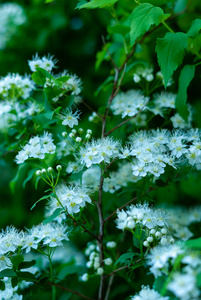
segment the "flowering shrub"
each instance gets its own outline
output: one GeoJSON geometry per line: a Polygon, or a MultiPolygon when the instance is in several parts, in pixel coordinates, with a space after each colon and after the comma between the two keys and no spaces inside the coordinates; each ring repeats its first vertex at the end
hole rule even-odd
{"type": "Polygon", "coordinates": [[[119,297],[132,300],[199,300],[201,296],[201,240],[198,228],[201,222],[201,204],[188,208],[178,201],[178,206],[157,200],[156,191],[178,185],[185,176],[193,175],[198,179],[201,168],[201,130],[193,126],[195,111],[192,104],[187,104],[187,89],[194,77],[196,68],[200,65],[200,45],[197,39],[201,28],[201,19],[194,19],[184,33],[177,23],[177,19],[188,11],[190,2],[173,1],[155,4],[136,1],[125,3],[119,0],[79,0],[77,9],[93,9],[100,8],[110,15],[107,39],[103,38],[103,48],[97,55],[97,67],[107,60],[113,68],[95,94],[104,93],[104,105],[89,105],[82,96],[84,85],[78,76],[67,71],[56,74],[58,60],[49,54],[42,57],[38,54],[28,61],[30,75],[9,74],[0,80],[0,126],[5,137],[2,146],[6,153],[14,153],[12,162],[18,166],[18,173],[11,184],[19,184],[20,170],[26,169],[26,176],[23,185],[32,180],[36,189],[40,186],[44,191],[42,197],[36,200],[30,210],[38,210],[38,202],[45,201],[45,212],[43,221],[23,230],[10,226],[1,230],[0,257],[0,299],[35,299],[39,297],[57,299],[87,299],[107,300],[119,297]],[[142,53],[150,40],[156,44],[157,66],[142,53]],[[186,51],[190,58],[191,64],[183,64],[179,76],[174,72],[182,63],[186,51]],[[87,124],[84,118],[84,104],[89,111],[87,124]]]}

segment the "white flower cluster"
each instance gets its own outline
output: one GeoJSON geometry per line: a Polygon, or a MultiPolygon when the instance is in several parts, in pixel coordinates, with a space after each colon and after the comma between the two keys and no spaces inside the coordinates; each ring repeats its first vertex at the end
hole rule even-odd
{"type": "Polygon", "coordinates": [[[32,60],[28,60],[28,64],[32,72],[35,72],[37,68],[42,68],[49,72],[51,72],[54,67],[55,69],[55,67],[57,60],[52,58],[54,57],[49,55],[47,56],[48,57],[44,56],[41,58],[40,58],[37,53],[33,58],[32,60]]]}
{"type": "Polygon", "coordinates": [[[84,165],[88,168],[93,164],[98,164],[104,161],[105,163],[109,163],[111,159],[113,159],[117,157],[119,153],[119,148],[120,144],[119,142],[107,137],[107,138],[102,139],[98,139],[97,141],[93,140],[89,143],[86,143],[86,145],[80,149],[80,163],[84,165]]]}
{"type": "Polygon", "coordinates": [[[39,245],[43,247],[47,246],[52,247],[62,246],[63,245],[62,241],[64,240],[68,241],[69,240],[66,233],[67,227],[61,224],[53,223],[48,223],[46,224],[40,224],[36,226],[33,226],[24,236],[22,250],[24,249],[27,253],[31,251],[31,249],[37,249],[39,245]]]}
{"type": "Polygon", "coordinates": [[[14,288],[12,287],[11,278],[5,277],[4,278],[2,281],[3,281],[5,285],[5,289],[4,290],[0,290],[0,299],[5,300],[22,300],[23,298],[23,296],[16,293],[18,289],[18,286],[14,287],[14,288]]]}
{"type": "Polygon", "coordinates": [[[122,118],[127,117],[125,116],[131,117],[135,115],[139,112],[139,110],[143,109],[148,100],[148,98],[143,95],[142,91],[138,90],[128,90],[130,91],[120,93],[114,98],[112,103],[110,107],[113,112],[113,114],[118,115],[122,115],[122,118]]]}
{"type": "MultiPolygon", "coordinates": [[[[90,257],[87,263],[86,264],[87,268],[91,268],[95,270],[97,275],[102,275],[104,271],[100,264],[100,254],[99,247],[89,242],[85,251],[85,255],[90,257]]],[[[109,255],[108,257],[104,259],[104,265],[107,266],[111,266],[113,263],[113,261],[111,257],[109,255]]],[[[116,247],[116,243],[113,241],[107,242],[106,247],[106,248],[111,249],[116,247]]],[[[90,274],[86,273],[82,276],[81,280],[83,281],[87,281],[85,279],[87,278],[88,280],[89,275],[90,274]]]]}
{"type": "Polygon", "coordinates": [[[138,295],[133,296],[129,299],[132,300],[169,300],[169,297],[165,297],[161,296],[158,292],[153,289],[149,289],[151,288],[148,286],[143,286],[140,288],[142,288],[138,295]]]}
{"type": "Polygon", "coordinates": [[[16,101],[17,102],[12,103],[8,101],[3,101],[5,102],[0,102],[0,129],[5,130],[21,121],[22,121],[24,125],[32,116],[40,112],[40,108],[38,104],[34,102],[28,101],[27,103],[21,104],[16,101]]]}
{"type": "Polygon", "coordinates": [[[46,153],[51,154],[55,153],[56,146],[54,145],[51,133],[45,132],[42,137],[37,136],[30,139],[28,143],[22,148],[24,149],[20,151],[16,157],[16,163],[19,164],[23,163],[23,162],[29,158],[35,158],[44,159],[46,153]]]}
{"type": "Polygon", "coordinates": [[[61,115],[60,113],[60,117],[63,121],[62,120],[62,125],[66,125],[70,127],[71,128],[72,128],[77,125],[78,125],[78,123],[80,112],[77,110],[73,113],[71,109],[66,109],[66,111],[64,111],[61,115]]]}
{"type": "Polygon", "coordinates": [[[68,213],[71,214],[77,213],[81,210],[80,209],[86,206],[86,203],[91,203],[91,200],[88,194],[87,190],[77,186],[75,187],[68,187],[63,184],[59,184],[61,185],[56,186],[55,190],[57,197],[58,198],[52,197],[51,196],[49,203],[49,207],[51,211],[52,212],[58,208],[62,208],[67,209],[68,213]]]}
{"type": "Polygon", "coordinates": [[[81,92],[81,88],[82,82],[80,78],[78,78],[78,76],[74,74],[70,74],[69,72],[65,70],[61,75],[62,76],[69,76],[70,78],[63,82],[62,88],[66,91],[71,91],[71,95],[73,95],[78,96],[81,92]]]}
{"type": "Polygon", "coordinates": [[[171,280],[168,284],[167,289],[173,293],[179,300],[189,300],[193,299],[198,300],[200,296],[200,292],[197,285],[197,276],[200,272],[201,268],[201,258],[199,252],[194,252],[189,249],[182,248],[182,246],[178,244],[171,244],[173,245],[159,246],[154,247],[156,248],[151,249],[150,254],[147,255],[147,262],[150,267],[150,270],[153,274],[156,277],[164,275],[168,276],[171,271],[171,280]],[[180,256],[180,265],[181,271],[178,267],[172,275],[172,269],[176,261],[180,256]]]}
{"type": "Polygon", "coordinates": [[[159,245],[151,249],[149,254],[147,256],[147,263],[150,267],[150,270],[152,274],[156,277],[160,276],[164,274],[168,274],[169,266],[174,264],[175,261],[178,256],[184,253],[184,251],[180,245],[176,244],[170,244],[168,245],[159,245]]]}
{"type": "Polygon", "coordinates": [[[14,101],[21,97],[24,99],[30,98],[29,97],[35,86],[32,80],[27,76],[21,76],[18,74],[9,74],[6,76],[1,78],[0,81],[0,98],[14,101]]]}
{"type": "Polygon", "coordinates": [[[6,48],[7,44],[16,33],[19,25],[20,26],[26,22],[26,17],[25,13],[23,9],[19,4],[15,3],[5,3],[0,5],[0,17],[1,15],[0,22],[0,48],[1,50],[5,48],[6,48]]]}
{"type": "Polygon", "coordinates": [[[144,229],[145,239],[143,245],[147,247],[160,242],[163,246],[164,245],[175,240],[169,235],[168,236],[169,230],[169,219],[167,213],[163,210],[150,208],[147,203],[142,204],[130,205],[127,209],[127,211],[122,210],[117,212],[117,219],[116,221],[118,229],[125,230],[125,229],[132,230],[136,228],[137,234],[134,230],[134,233],[138,236],[144,229]]]}
{"type": "Polygon", "coordinates": [[[144,131],[140,131],[136,133],[131,136],[130,150],[126,149],[124,155],[125,157],[129,155],[135,158],[133,162],[132,168],[134,176],[139,176],[144,177],[148,174],[152,174],[157,177],[164,173],[166,165],[169,165],[176,169],[176,163],[180,163],[181,161],[185,161],[196,168],[200,168],[201,160],[201,144],[200,131],[196,129],[186,132],[179,130],[175,130],[172,134],[167,130],[154,130],[150,132],[144,131]]]}
{"type": "Polygon", "coordinates": [[[154,79],[153,71],[153,67],[138,67],[136,71],[133,76],[133,79],[135,83],[138,83],[143,79],[149,82],[153,81],[154,79]]]}

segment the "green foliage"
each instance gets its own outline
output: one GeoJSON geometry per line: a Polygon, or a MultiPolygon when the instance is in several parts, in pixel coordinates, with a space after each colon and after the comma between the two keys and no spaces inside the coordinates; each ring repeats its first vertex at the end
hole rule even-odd
{"type": "Polygon", "coordinates": [[[188,40],[187,35],[181,32],[174,33],[170,32],[168,32],[165,36],[164,38],[158,38],[157,41],[156,49],[158,60],[158,62],[161,68],[161,71],[164,77],[165,86],[167,86],[169,80],[173,73],[182,62],[184,55],[186,48],[187,50],[188,44],[188,40]]]}
{"type": "Polygon", "coordinates": [[[89,2],[81,5],[82,6],[78,6],[79,9],[88,8],[86,9],[91,9],[102,8],[109,7],[115,4],[118,0],[93,0],[89,2]]]}
{"type": "Polygon", "coordinates": [[[187,96],[187,89],[190,83],[194,77],[195,71],[195,66],[187,65],[181,70],[181,72],[179,78],[179,85],[178,92],[176,98],[176,107],[178,111],[178,112],[182,117],[183,119],[187,121],[188,113],[187,104],[186,106],[187,96]]]}
{"type": "Polygon", "coordinates": [[[200,34],[201,26],[201,19],[195,19],[192,23],[190,28],[187,33],[188,36],[192,38],[193,38],[199,35],[200,34]]]}
{"type": "Polygon", "coordinates": [[[184,243],[185,245],[186,246],[193,249],[201,249],[201,238],[199,238],[195,239],[189,240],[184,243]]]}
{"type": "Polygon", "coordinates": [[[131,45],[133,45],[137,38],[142,35],[150,29],[151,25],[159,25],[162,20],[163,20],[164,14],[163,10],[148,3],[144,3],[136,7],[133,11],[131,17],[131,30],[130,35],[131,41],[131,45]]]}
{"type": "Polygon", "coordinates": [[[130,264],[130,263],[136,255],[136,253],[128,252],[129,253],[125,253],[120,256],[117,260],[114,265],[117,265],[118,263],[126,265],[130,264]]]}

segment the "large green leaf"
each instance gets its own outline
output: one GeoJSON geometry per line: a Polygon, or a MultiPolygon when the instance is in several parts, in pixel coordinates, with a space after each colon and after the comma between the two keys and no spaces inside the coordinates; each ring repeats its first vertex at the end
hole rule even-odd
{"type": "Polygon", "coordinates": [[[162,9],[158,7],[156,7],[148,3],[144,3],[136,7],[133,11],[131,17],[131,30],[130,35],[131,41],[131,45],[133,45],[137,38],[147,32],[151,26],[151,25],[155,25],[157,26],[162,20],[164,13],[162,9]]]}
{"type": "Polygon", "coordinates": [[[161,71],[164,77],[165,86],[167,86],[167,84],[169,80],[173,73],[182,62],[184,56],[185,50],[188,46],[188,38],[186,34],[181,32],[173,33],[169,32],[167,32],[164,38],[158,38],[157,41],[156,49],[158,60],[158,62],[161,68],[161,71]]]}
{"type": "Polygon", "coordinates": [[[86,8],[90,9],[101,8],[107,7],[111,6],[117,2],[119,0],[93,0],[89,2],[82,5],[78,7],[79,9],[86,8]]]}
{"type": "Polygon", "coordinates": [[[187,89],[190,83],[194,76],[195,71],[195,67],[190,65],[186,65],[182,70],[179,77],[179,86],[177,95],[176,100],[176,107],[179,113],[183,119],[187,121],[188,113],[187,104],[186,106],[187,96],[187,89]]]}
{"type": "Polygon", "coordinates": [[[199,35],[201,28],[201,19],[195,19],[192,23],[190,28],[187,33],[188,36],[191,37],[197,37],[195,36],[199,35]]]}
{"type": "Polygon", "coordinates": [[[201,249],[201,236],[200,238],[189,240],[184,243],[187,247],[195,249],[201,249]]]}

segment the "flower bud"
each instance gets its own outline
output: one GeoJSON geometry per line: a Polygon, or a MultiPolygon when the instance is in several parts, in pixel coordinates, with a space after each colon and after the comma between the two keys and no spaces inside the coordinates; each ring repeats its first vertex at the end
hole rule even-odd
{"type": "Polygon", "coordinates": [[[84,282],[88,281],[89,277],[89,274],[88,273],[84,273],[81,277],[80,275],[80,280],[84,282]]]}
{"type": "Polygon", "coordinates": [[[162,234],[166,234],[167,232],[168,231],[164,228],[162,228],[161,231],[162,234]]]}
{"type": "Polygon", "coordinates": [[[149,247],[149,245],[148,241],[144,241],[143,244],[145,247],[149,247]]]}
{"type": "Polygon", "coordinates": [[[155,229],[151,229],[150,231],[151,232],[149,233],[154,235],[156,232],[156,230],[155,229]]]}
{"type": "Polygon", "coordinates": [[[65,138],[66,138],[68,134],[66,133],[68,132],[62,132],[62,136],[65,138]]]}
{"type": "Polygon", "coordinates": [[[71,132],[69,135],[70,138],[74,138],[75,135],[71,132]]]}
{"type": "Polygon", "coordinates": [[[91,135],[92,134],[92,130],[90,129],[89,129],[86,131],[88,132],[86,133],[91,135]]]}
{"type": "Polygon", "coordinates": [[[37,176],[41,176],[42,174],[41,170],[37,170],[36,173],[37,176]]]}
{"type": "Polygon", "coordinates": [[[105,264],[109,266],[109,264],[110,266],[113,262],[111,258],[106,258],[104,261],[105,264]]]}
{"type": "Polygon", "coordinates": [[[100,267],[99,269],[98,267],[97,274],[99,275],[103,275],[104,271],[104,269],[100,267]]]}
{"type": "Polygon", "coordinates": [[[155,235],[158,239],[161,235],[161,234],[158,230],[155,234],[155,235]]]}
{"type": "Polygon", "coordinates": [[[44,168],[41,170],[42,174],[46,174],[47,172],[48,171],[44,168]]]}
{"type": "Polygon", "coordinates": [[[81,142],[82,140],[82,138],[81,137],[77,137],[76,140],[76,142],[81,142]]]}
{"type": "Polygon", "coordinates": [[[88,139],[92,138],[91,137],[91,135],[90,134],[86,134],[85,138],[88,139]]]}
{"type": "Polygon", "coordinates": [[[61,165],[57,165],[56,168],[59,173],[62,169],[62,166],[61,165]]]}
{"type": "Polygon", "coordinates": [[[74,134],[76,134],[77,131],[74,129],[73,128],[71,132],[74,134]]]}
{"type": "Polygon", "coordinates": [[[53,168],[52,167],[48,167],[47,171],[50,173],[54,172],[53,171],[53,168]]]}
{"type": "Polygon", "coordinates": [[[149,243],[153,242],[153,237],[148,237],[147,240],[149,243]]]}
{"type": "Polygon", "coordinates": [[[78,131],[81,135],[84,131],[83,128],[79,128],[78,131]]]}

